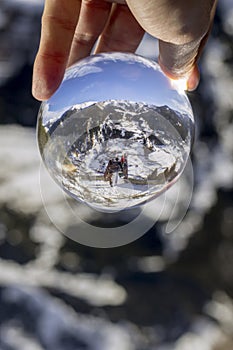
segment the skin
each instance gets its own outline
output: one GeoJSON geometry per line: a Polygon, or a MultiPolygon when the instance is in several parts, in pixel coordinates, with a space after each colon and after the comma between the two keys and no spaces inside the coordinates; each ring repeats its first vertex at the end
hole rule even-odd
{"type": "Polygon", "coordinates": [[[215,12],[217,0],[119,0],[115,1],[107,0],[45,0],[45,4],[42,21],[40,46],[34,64],[32,93],[37,100],[46,100],[54,93],[59,86],[63,78],[65,69],[76,61],[89,55],[97,41],[95,53],[112,51],[135,52],[143,36],[145,31],[159,40],[159,63],[166,75],[174,79],[187,78],[187,90],[194,90],[199,82],[199,74],[197,62],[210,32],[215,12]]]}

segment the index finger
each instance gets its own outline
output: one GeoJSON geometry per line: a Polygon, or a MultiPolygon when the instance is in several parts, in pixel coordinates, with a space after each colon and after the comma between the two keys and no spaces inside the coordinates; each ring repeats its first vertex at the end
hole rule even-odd
{"type": "Polygon", "coordinates": [[[43,100],[48,99],[58,87],[63,77],[67,62],[73,37],[78,20],[81,4],[81,0],[46,0],[42,20],[41,38],[38,52],[34,64],[32,93],[36,99],[43,100]]]}

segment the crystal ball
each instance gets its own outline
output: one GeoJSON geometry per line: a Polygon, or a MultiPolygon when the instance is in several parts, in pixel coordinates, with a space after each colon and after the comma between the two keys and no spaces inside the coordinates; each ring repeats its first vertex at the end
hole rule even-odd
{"type": "Polygon", "coordinates": [[[106,53],[89,56],[67,69],[62,83],[59,88],[51,98],[41,104],[38,116],[37,132],[39,149],[44,163],[50,174],[57,184],[68,194],[77,200],[87,204],[100,211],[116,211],[140,205],[158,196],[174,184],[181,174],[186,164],[191,148],[194,131],[194,120],[191,106],[188,98],[184,91],[176,88],[173,84],[164,74],[156,62],[134,54],[118,53],[106,53]]]}

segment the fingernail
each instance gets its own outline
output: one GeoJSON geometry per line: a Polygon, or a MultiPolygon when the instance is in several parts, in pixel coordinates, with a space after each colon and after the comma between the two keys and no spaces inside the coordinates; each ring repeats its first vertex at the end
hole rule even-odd
{"type": "Polygon", "coordinates": [[[189,77],[187,83],[187,90],[190,91],[194,91],[197,87],[199,83],[200,79],[200,75],[199,70],[197,66],[198,65],[195,65],[192,71],[192,72],[189,77]]]}

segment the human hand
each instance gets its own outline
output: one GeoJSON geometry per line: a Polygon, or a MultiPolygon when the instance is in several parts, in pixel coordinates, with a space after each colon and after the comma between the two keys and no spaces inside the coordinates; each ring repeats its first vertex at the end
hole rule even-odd
{"type": "Polygon", "coordinates": [[[111,51],[135,52],[142,38],[145,31],[159,39],[159,64],[167,76],[176,79],[183,77],[187,79],[187,90],[193,90],[197,87],[199,80],[199,74],[197,66],[197,60],[209,34],[214,16],[217,0],[125,0],[116,0],[114,4],[112,0],[45,0],[45,6],[42,18],[42,26],[40,46],[34,63],[33,84],[33,96],[39,100],[46,100],[54,93],[61,83],[66,67],[71,65],[78,60],[89,55],[98,38],[95,53],[111,51]]]}

